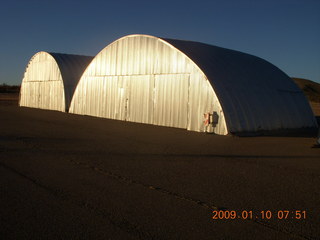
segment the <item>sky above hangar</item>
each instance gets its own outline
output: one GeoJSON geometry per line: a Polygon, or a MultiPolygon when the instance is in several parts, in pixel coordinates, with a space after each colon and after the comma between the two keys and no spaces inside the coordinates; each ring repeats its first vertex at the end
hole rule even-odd
{"type": "Polygon", "coordinates": [[[0,2],[0,84],[20,84],[27,64],[31,57],[39,51],[77,54],[94,56],[110,43],[123,36],[131,34],[147,34],[160,37],[197,41],[245,52],[262,58],[274,64],[291,77],[297,77],[306,78],[320,83],[320,0],[199,0],[195,1],[183,0],[93,0],[5,0],[0,2]]]}

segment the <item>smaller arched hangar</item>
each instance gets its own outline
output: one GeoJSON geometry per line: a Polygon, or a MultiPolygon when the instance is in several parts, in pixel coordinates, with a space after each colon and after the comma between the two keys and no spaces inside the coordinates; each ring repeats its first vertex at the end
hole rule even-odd
{"type": "Polygon", "coordinates": [[[43,51],[35,54],[31,59],[27,65],[21,85],[19,106],[21,106],[45,109],[61,111],[68,111],[69,106],[76,86],[83,72],[94,57],[67,54],[43,52],[43,51]]]}

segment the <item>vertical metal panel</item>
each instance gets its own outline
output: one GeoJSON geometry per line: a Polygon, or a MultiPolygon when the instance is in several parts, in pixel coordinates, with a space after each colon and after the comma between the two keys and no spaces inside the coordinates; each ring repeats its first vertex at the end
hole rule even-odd
{"type": "Polygon", "coordinates": [[[130,76],[127,89],[127,95],[128,101],[126,119],[128,121],[144,123],[151,123],[153,116],[153,84],[151,75],[141,75],[137,76],[133,75],[134,76],[130,76]]]}
{"type": "Polygon", "coordinates": [[[189,78],[189,74],[163,74],[161,75],[155,75],[155,95],[154,102],[155,100],[154,109],[154,124],[159,125],[175,127],[182,128],[187,128],[188,112],[188,98],[189,78]]]}

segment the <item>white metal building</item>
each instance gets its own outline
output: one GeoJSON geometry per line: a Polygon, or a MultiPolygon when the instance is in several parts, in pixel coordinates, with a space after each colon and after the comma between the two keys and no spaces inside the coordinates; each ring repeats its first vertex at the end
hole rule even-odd
{"type": "Polygon", "coordinates": [[[202,43],[161,38],[145,35],[129,35],[115,41],[102,50],[93,60],[83,74],[77,86],[71,103],[69,112],[74,113],[128,121],[175,127],[201,132],[206,130],[225,135],[229,133],[250,132],[266,130],[290,129],[316,127],[316,122],[309,104],[301,91],[290,78],[275,66],[257,57],[247,54],[202,43]],[[214,113],[214,119],[215,124],[205,127],[203,122],[205,113],[214,113]]]}
{"type": "Polygon", "coordinates": [[[42,52],[38,52],[30,60],[25,71],[21,86],[20,95],[20,100],[19,105],[22,106],[62,111],[67,111],[69,107],[75,88],[81,76],[85,69],[94,57],[65,54],[42,52]]]}

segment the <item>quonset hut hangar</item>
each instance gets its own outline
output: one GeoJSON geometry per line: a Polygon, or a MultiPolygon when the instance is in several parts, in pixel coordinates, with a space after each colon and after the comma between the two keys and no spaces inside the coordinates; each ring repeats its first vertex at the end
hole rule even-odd
{"type": "Polygon", "coordinates": [[[236,51],[196,42],[159,38],[146,35],[129,35],[115,41],[102,50],[93,60],[83,74],[77,86],[71,103],[69,112],[77,114],[89,115],[113,119],[181,128],[202,132],[208,130],[204,125],[204,114],[211,113],[213,124],[209,125],[209,130],[218,134],[238,133],[288,129],[315,128],[317,124],[309,104],[301,91],[290,78],[275,66],[260,58],[236,51]]]}
{"type": "Polygon", "coordinates": [[[61,111],[67,111],[69,107],[76,86],[81,76],[85,69],[94,57],[81,56],[77,55],[43,52],[43,51],[35,54],[29,62],[25,71],[21,86],[19,106],[22,106],[61,111]]]}

